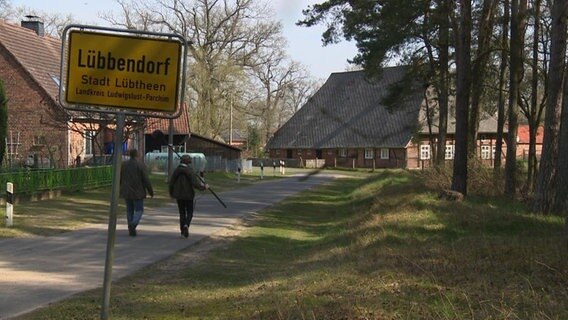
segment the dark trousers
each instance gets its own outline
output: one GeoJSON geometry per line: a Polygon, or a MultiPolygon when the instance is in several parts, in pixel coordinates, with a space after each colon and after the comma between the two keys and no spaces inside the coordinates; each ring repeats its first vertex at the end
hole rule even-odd
{"type": "Polygon", "coordinates": [[[189,227],[192,219],[193,217],[193,211],[194,209],[193,204],[193,200],[179,200],[178,198],[177,202],[180,218],[180,230],[183,231],[183,226],[186,225],[189,227]]]}

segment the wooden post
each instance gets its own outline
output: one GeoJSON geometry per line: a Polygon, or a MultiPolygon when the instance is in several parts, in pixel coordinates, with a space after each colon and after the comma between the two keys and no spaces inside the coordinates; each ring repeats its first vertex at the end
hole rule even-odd
{"type": "Polygon", "coordinates": [[[6,203],[5,226],[8,227],[12,227],[13,223],[13,208],[14,200],[13,187],[13,183],[9,182],[7,183],[6,194],[6,203]]]}

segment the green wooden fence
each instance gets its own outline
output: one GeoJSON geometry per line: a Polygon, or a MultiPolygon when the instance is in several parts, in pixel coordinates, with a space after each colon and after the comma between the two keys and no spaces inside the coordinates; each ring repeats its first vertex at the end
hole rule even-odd
{"type": "Polygon", "coordinates": [[[63,169],[33,170],[25,170],[13,172],[0,173],[0,191],[5,195],[7,182],[13,183],[14,187],[14,194],[33,194],[49,190],[79,190],[107,186],[112,185],[112,166],[100,166],[98,167],[87,167],[63,169]]]}

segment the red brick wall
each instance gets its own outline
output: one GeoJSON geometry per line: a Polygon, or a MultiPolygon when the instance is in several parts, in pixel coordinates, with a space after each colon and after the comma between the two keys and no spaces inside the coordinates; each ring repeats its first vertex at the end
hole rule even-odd
{"type": "MultiPolygon", "coordinates": [[[[3,81],[8,100],[8,142],[17,143],[19,132],[19,144],[17,150],[17,155],[13,156],[11,161],[13,165],[34,157],[40,161],[47,161],[52,160],[55,167],[65,167],[68,163],[68,138],[65,126],[55,127],[52,123],[62,123],[53,121],[53,113],[48,111],[51,107],[55,110],[60,110],[49,97],[19,65],[4,49],[0,47],[0,76],[3,81]],[[46,143],[34,144],[34,136],[43,136],[46,143]]],[[[6,154],[6,162],[10,157],[6,154]]]]}

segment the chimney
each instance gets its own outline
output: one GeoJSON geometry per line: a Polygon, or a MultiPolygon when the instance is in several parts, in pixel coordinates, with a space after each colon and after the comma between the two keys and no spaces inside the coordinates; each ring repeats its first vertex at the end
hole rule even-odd
{"type": "Polygon", "coordinates": [[[25,21],[21,21],[21,26],[28,29],[33,30],[37,35],[42,37],[45,35],[44,28],[44,24],[40,19],[38,16],[28,15],[25,17],[29,20],[25,21]]]}

